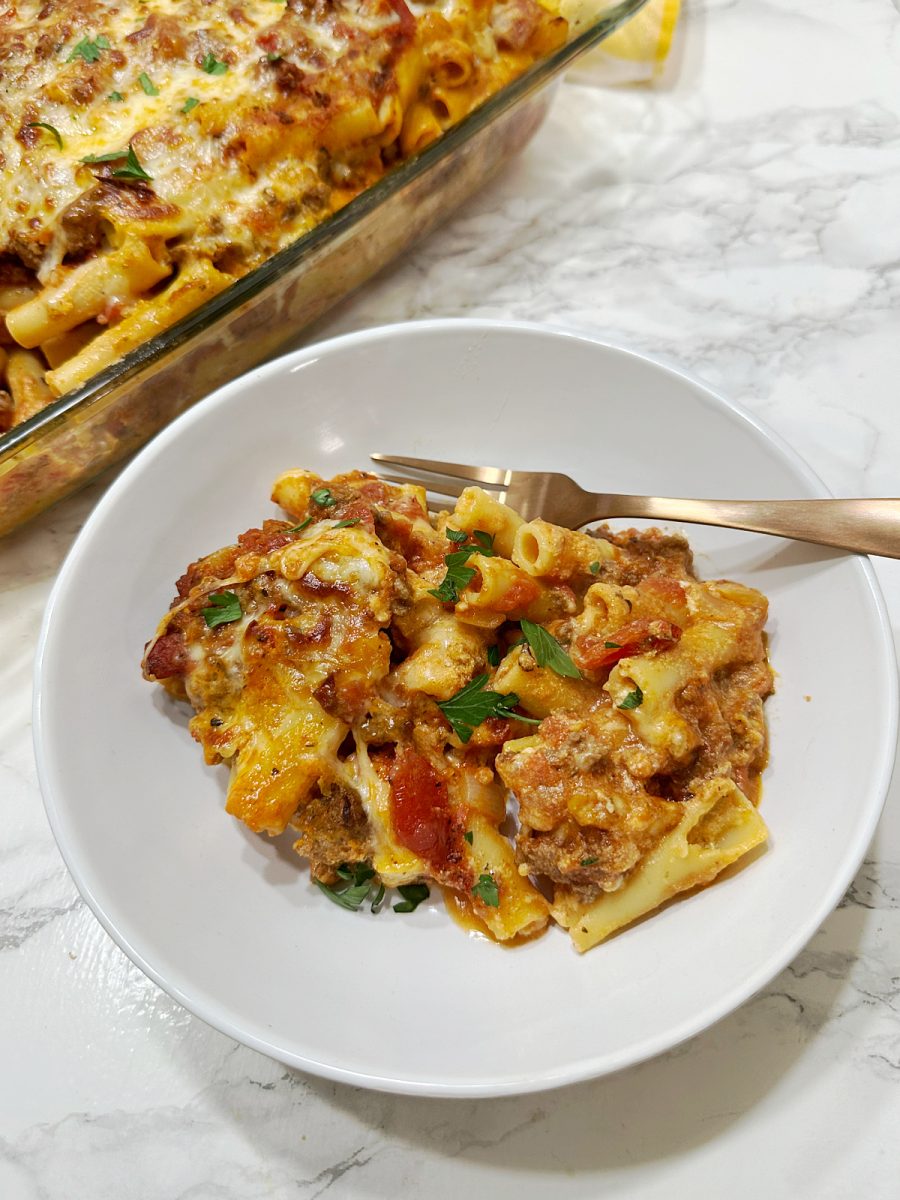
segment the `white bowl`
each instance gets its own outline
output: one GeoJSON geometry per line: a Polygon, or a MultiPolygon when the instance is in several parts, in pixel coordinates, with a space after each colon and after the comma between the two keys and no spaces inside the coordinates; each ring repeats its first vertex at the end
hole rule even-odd
{"type": "Polygon", "coordinates": [[[78,887],[104,926],[135,963],[182,1004],[225,1033],[291,1065],[353,1084],[400,1092],[469,1096],[524,1092],[597,1076],[650,1057],[708,1026],[745,1000],[792,959],[843,895],[872,836],[890,776],[898,716],[892,642],[874,575],[863,558],[756,535],[697,527],[688,529],[701,575],[750,582],[771,597],[771,654],[778,690],[767,706],[772,743],[761,808],[772,834],[767,850],[711,887],[675,903],[582,957],[559,930],[510,950],[464,934],[437,902],[408,915],[341,911],[310,885],[307,870],[283,844],[255,836],[223,812],[225,767],[207,768],[186,730],[187,713],[140,678],[140,656],[186,564],[274,513],[268,493],[276,473],[301,464],[327,475],[367,464],[371,450],[566,472],[596,490],[712,497],[808,497],[828,494],[804,463],[758,422],[686,376],[633,353],[552,329],[449,320],[377,329],[312,347],[254,371],[192,409],[148,446],[110,488],[80,535],[61,572],[47,610],[36,667],[35,738],[41,783],[52,828],[78,887]]]}

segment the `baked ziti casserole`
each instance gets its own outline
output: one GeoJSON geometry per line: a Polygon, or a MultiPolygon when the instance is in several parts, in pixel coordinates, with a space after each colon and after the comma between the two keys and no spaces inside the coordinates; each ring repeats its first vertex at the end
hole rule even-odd
{"type": "Polygon", "coordinates": [[[773,688],[765,641],[766,600],[759,592],[735,582],[697,580],[686,540],[654,530],[584,534],[520,516],[477,487],[465,489],[452,512],[430,516],[424,491],[352,472],[327,481],[308,471],[292,469],[276,481],[273,496],[290,518],[268,521],[189,566],[144,656],[143,673],[196,711],[190,726],[208,761],[231,766],[227,810],[257,832],[277,836],[292,828],[296,852],[309,861],[314,882],[344,909],[381,908],[387,888],[399,888],[398,912],[411,911],[437,884],[455,915],[501,942],[539,933],[554,919],[584,951],[682,891],[707,883],[767,838],[757,807],[767,742],[762,704],[773,688]]]}
{"type": "Polygon", "coordinates": [[[0,432],[25,419],[186,315],[327,217],[564,41],[568,25],[547,0],[235,0],[9,0],[0,23],[0,432]]]}

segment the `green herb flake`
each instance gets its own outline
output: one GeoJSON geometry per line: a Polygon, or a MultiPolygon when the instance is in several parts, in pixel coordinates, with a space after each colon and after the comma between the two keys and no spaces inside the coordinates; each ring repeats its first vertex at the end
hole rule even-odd
{"type": "Polygon", "coordinates": [[[93,40],[86,36],[74,46],[66,60],[67,64],[79,58],[89,64],[98,60],[101,55],[101,51],[110,49],[110,43],[106,37],[102,35],[93,40]]]}
{"type": "Polygon", "coordinates": [[[464,565],[477,549],[473,547],[468,547],[462,550],[446,555],[444,560],[447,567],[447,573],[437,589],[429,589],[429,593],[444,603],[456,603],[459,599],[459,594],[474,577],[476,573],[475,569],[464,565]]]}
{"type": "Polygon", "coordinates": [[[107,100],[114,102],[124,102],[124,97],[119,91],[114,91],[108,94],[107,100]]]}
{"type": "Polygon", "coordinates": [[[189,114],[194,108],[198,106],[200,102],[198,98],[194,97],[188,97],[185,101],[180,111],[183,114],[189,114]]]}
{"type": "Polygon", "coordinates": [[[489,647],[487,651],[487,660],[490,666],[495,668],[499,666],[500,662],[500,651],[498,646],[494,645],[489,647]]]}
{"type": "Polygon", "coordinates": [[[599,861],[597,857],[587,857],[589,858],[582,859],[580,863],[581,867],[587,867],[595,864],[599,861]]]}
{"type": "Polygon", "coordinates": [[[593,575],[597,575],[600,570],[600,565],[601,565],[599,561],[594,561],[589,564],[589,570],[593,575]]]}
{"type": "Polygon", "coordinates": [[[152,176],[148,174],[139,161],[133,148],[129,142],[125,166],[111,172],[111,176],[115,178],[137,179],[141,181],[152,182],[152,176]]]}
{"type": "Polygon", "coordinates": [[[208,596],[209,605],[202,609],[202,614],[209,628],[214,628],[220,625],[238,620],[243,614],[239,598],[234,592],[226,591],[219,593],[214,593],[208,596]]]}
{"type": "Polygon", "coordinates": [[[137,78],[143,91],[149,96],[155,96],[159,95],[159,91],[145,72],[141,72],[137,78]]]}
{"type": "Polygon", "coordinates": [[[634,690],[628,693],[624,699],[617,707],[623,710],[632,710],[637,708],[642,704],[644,697],[643,693],[640,687],[636,684],[634,690]]]}
{"type": "Polygon", "coordinates": [[[268,52],[266,56],[268,63],[275,63],[281,61],[283,56],[281,54],[274,52],[268,52]]]}
{"type": "Polygon", "coordinates": [[[499,908],[499,890],[496,882],[492,874],[486,872],[481,874],[478,881],[472,888],[472,894],[481,900],[487,907],[499,908]]]}
{"type": "Polygon", "coordinates": [[[314,490],[311,494],[311,500],[317,505],[325,508],[335,506],[337,502],[328,488],[322,487],[314,490]]]}
{"type": "Polygon", "coordinates": [[[471,846],[473,843],[474,838],[473,831],[469,830],[471,831],[466,831],[463,835],[465,841],[471,846]]]}
{"type": "Polygon", "coordinates": [[[360,518],[350,518],[339,521],[334,526],[333,524],[332,529],[337,529],[355,526],[360,524],[360,518]]]}
{"type": "Polygon", "coordinates": [[[60,150],[63,150],[63,140],[61,135],[57,129],[51,124],[44,122],[29,122],[26,127],[29,128],[39,128],[48,132],[55,140],[60,150]]]}
{"type": "Polygon", "coordinates": [[[370,911],[373,913],[377,913],[380,909],[385,896],[386,889],[383,883],[380,883],[377,892],[370,905],[370,911]]]}
{"type": "Polygon", "coordinates": [[[300,523],[285,530],[284,533],[293,533],[300,532],[307,528],[313,521],[313,516],[308,516],[305,520],[300,523]]]}
{"type": "Polygon", "coordinates": [[[520,623],[524,635],[535,659],[540,667],[547,667],[559,675],[580,680],[581,674],[559,642],[541,626],[523,618],[520,623]]]}
{"type": "Polygon", "coordinates": [[[463,744],[469,741],[476,726],[491,717],[509,718],[540,725],[540,720],[523,716],[513,711],[520,700],[515,693],[503,694],[487,689],[488,674],[481,674],[446,701],[437,703],[440,709],[463,744]]]}
{"type": "Polygon", "coordinates": [[[403,898],[402,902],[393,905],[393,911],[400,913],[412,912],[431,895],[429,888],[424,882],[411,884],[401,885],[397,889],[403,898]]]}
{"type": "Polygon", "coordinates": [[[496,552],[493,547],[494,536],[482,530],[475,529],[472,535],[478,546],[478,552],[487,557],[495,556],[496,552]]]}
{"type": "Polygon", "coordinates": [[[206,73],[212,75],[222,75],[228,71],[228,64],[221,60],[217,60],[211,52],[208,52],[201,64],[201,69],[206,73]]]}
{"type": "Polygon", "coordinates": [[[125,159],[125,165],[111,172],[111,177],[152,181],[152,177],[142,167],[133,148],[130,143],[126,150],[109,152],[101,155],[89,155],[81,159],[82,164],[95,164],[112,162],[125,159]]]}
{"type": "MultiPolygon", "coordinates": [[[[375,875],[375,870],[366,863],[350,864],[345,863],[335,869],[342,883],[333,885],[328,885],[316,879],[313,880],[317,887],[337,905],[351,911],[358,911],[371,892],[375,875]]],[[[380,888],[381,896],[375,898],[379,903],[383,896],[383,884],[380,888]]]]}
{"type": "Polygon", "coordinates": [[[604,641],[604,648],[611,649],[617,649],[622,648],[620,644],[613,641],[604,641]]]}
{"type": "Polygon", "coordinates": [[[464,543],[468,538],[468,534],[464,531],[447,528],[445,531],[447,539],[454,543],[464,543]]]}

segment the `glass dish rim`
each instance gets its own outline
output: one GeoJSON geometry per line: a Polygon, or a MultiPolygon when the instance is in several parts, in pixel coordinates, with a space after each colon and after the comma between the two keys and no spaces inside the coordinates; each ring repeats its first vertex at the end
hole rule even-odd
{"type": "Polygon", "coordinates": [[[399,164],[341,208],[171,326],[147,340],[73,390],[58,397],[32,417],[0,435],[0,466],[21,456],[32,445],[67,425],[65,418],[74,411],[85,415],[168,353],[179,348],[253,299],[296,267],[300,261],[346,233],[392,196],[439,164],[494,121],[545,84],[582,53],[603,41],[650,0],[620,0],[607,8],[580,33],[549,56],[531,66],[417,154],[399,164]]]}

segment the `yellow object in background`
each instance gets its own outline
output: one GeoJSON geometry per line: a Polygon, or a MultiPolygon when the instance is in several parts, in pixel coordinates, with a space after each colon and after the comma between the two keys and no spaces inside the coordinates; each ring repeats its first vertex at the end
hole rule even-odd
{"type": "MultiPolygon", "coordinates": [[[[648,0],[647,4],[618,30],[594,50],[579,59],[568,76],[576,81],[600,86],[652,82],[660,73],[670,50],[681,7],[681,0],[648,0]]],[[[562,0],[561,11],[575,30],[597,15],[597,0],[562,0]]]]}

